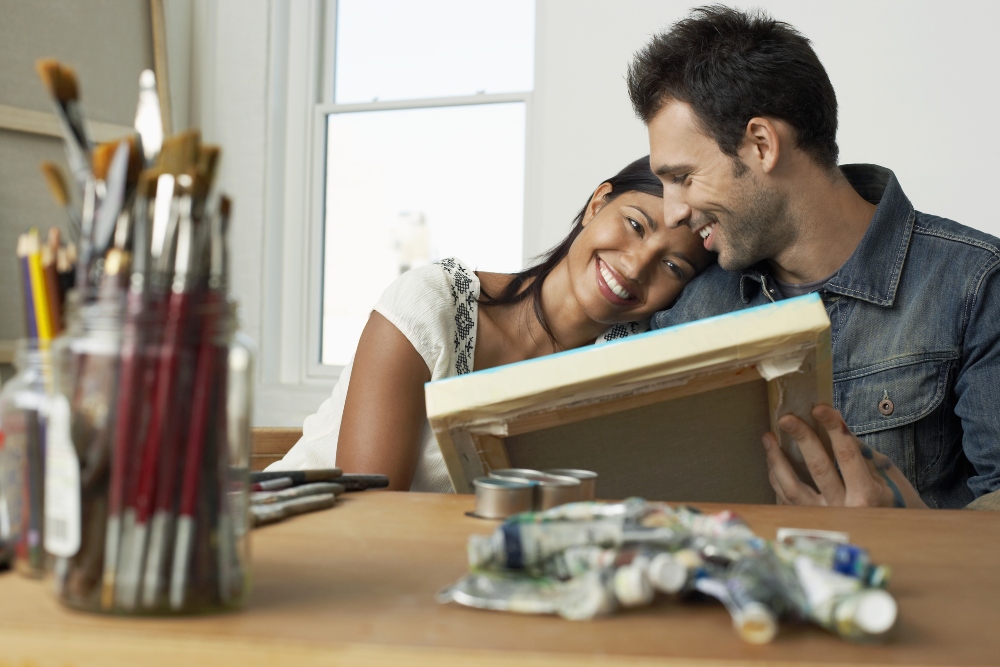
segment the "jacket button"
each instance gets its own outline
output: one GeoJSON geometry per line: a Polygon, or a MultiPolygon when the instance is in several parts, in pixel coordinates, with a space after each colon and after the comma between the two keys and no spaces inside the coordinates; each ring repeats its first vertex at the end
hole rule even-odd
{"type": "Polygon", "coordinates": [[[894,410],[894,405],[892,401],[888,398],[884,398],[878,403],[878,408],[881,414],[885,416],[888,416],[892,414],[894,410]]]}

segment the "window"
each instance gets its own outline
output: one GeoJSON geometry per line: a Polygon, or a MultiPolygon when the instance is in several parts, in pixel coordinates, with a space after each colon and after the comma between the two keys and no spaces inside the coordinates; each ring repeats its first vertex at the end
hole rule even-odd
{"type": "Polygon", "coordinates": [[[325,86],[333,98],[321,107],[325,137],[320,363],[342,367],[352,356],[369,313],[384,289],[404,271],[451,255],[487,270],[514,272],[522,267],[526,114],[533,82],[535,1],[531,0],[339,0],[336,5],[333,80],[325,86]]]}

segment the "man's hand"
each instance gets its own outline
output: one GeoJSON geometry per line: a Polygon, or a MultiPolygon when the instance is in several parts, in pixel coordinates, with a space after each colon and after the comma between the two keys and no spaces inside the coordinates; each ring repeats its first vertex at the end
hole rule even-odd
{"type": "Polygon", "coordinates": [[[871,507],[927,507],[914,488],[892,461],[861,442],[849,429],[839,412],[827,405],[820,405],[813,408],[812,415],[828,433],[837,465],[830,459],[819,438],[810,426],[792,414],[779,418],[778,426],[792,437],[800,449],[818,492],[799,479],[780,447],[774,434],[766,433],[762,438],[767,454],[770,482],[777,495],[779,502],[784,504],[871,507]]]}

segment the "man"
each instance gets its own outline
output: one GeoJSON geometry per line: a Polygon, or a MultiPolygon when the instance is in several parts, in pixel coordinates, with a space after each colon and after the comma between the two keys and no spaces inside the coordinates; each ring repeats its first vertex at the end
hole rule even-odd
{"type": "Polygon", "coordinates": [[[836,461],[829,458],[812,428],[789,414],[778,421],[802,449],[818,491],[797,479],[771,433],[764,436],[772,485],[782,503],[962,507],[1000,486],[1000,240],[954,222],[915,211],[891,170],[871,165],[837,166],[837,99],[828,77],[807,39],[790,26],[763,15],[714,6],[701,8],[650,41],[630,66],[628,81],[633,108],[648,127],[652,168],[665,184],[665,224],[689,226],[718,257],[718,264],[692,283],[672,308],[654,315],[651,326],[658,328],[818,291],[832,322],[835,406],[816,406],[812,415],[829,434],[836,461]]]}

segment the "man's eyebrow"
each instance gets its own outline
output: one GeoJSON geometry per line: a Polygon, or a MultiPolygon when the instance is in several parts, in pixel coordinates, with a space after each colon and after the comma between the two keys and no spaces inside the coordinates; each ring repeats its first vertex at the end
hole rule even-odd
{"type": "Polygon", "coordinates": [[[662,165],[655,169],[654,174],[658,176],[662,176],[686,173],[693,171],[693,166],[688,164],[682,164],[678,165],[662,165]]]}
{"type": "Polygon", "coordinates": [[[646,220],[651,230],[655,232],[658,228],[657,224],[653,218],[648,214],[640,207],[635,205],[630,205],[630,207],[640,212],[646,220]]]}

